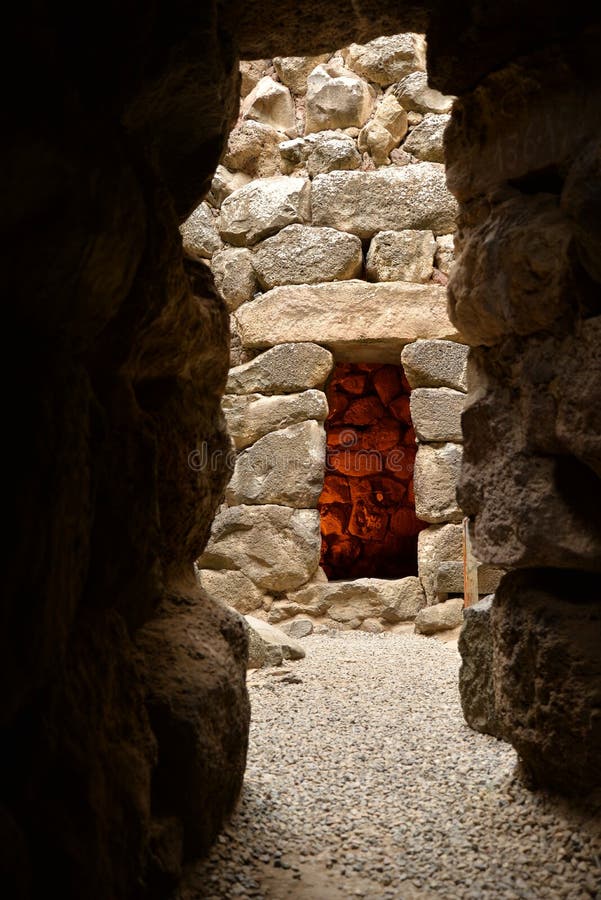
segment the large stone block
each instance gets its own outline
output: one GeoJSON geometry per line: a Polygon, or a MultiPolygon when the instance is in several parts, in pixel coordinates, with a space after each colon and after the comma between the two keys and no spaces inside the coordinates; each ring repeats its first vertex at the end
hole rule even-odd
{"type": "Polygon", "coordinates": [[[401,104],[406,110],[424,113],[445,114],[450,112],[454,97],[444,95],[428,86],[427,74],[423,71],[417,71],[407,75],[395,86],[394,93],[401,104]]]}
{"type": "Polygon", "coordinates": [[[463,598],[451,598],[446,601],[425,607],[417,614],[415,621],[415,633],[428,635],[458,627],[463,622],[463,598]]]}
{"type": "Polygon", "coordinates": [[[331,284],[307,285],[275,288],[234,312],[243,345],[248,348],[261,348],[286,342],[315,342],[327,346],[340,361],[398,362],[403,345],[420,338],[453,338],[458,336],[448,321],[445,288],[435,284],[421,285],[404,282],[374,284],[356,280],[331,284]]]}
{"type": "Polygon", "coordinates": [[[274,649],[280,655],[280,659],[285,659],[298,660],[304,658],[306,654],[304,647],[290,635],[271,624],[263,620],[247,614],[245,620],[250,631],[255,635],[269,648],[274,649]]]}
{"type": "Polygon", "coordinates": [[[375,235],[370,244],[366,259],[366,274],[371,281],[406,281],[424,284],[430,280],[433,270],[433,260],[436,247],[436,242],[431,231],[406,230],[404,231],[383,231],[375,235]]]}
{"type": "Polygon", "coordinates": [[[433,231],[436,235],[454,232],[457,212],[457,203],[446,187],[444,167],[436,163],[425,162],[401,167],[393,166],[370,172],[333,172],[315,177],[312,186],[312,213],[314,225],[328,225],[357,235],[363,239],[371,238],[378,231],[412,229],[433,231]]]}
{"type": "Polygon", "coordinates": [[[201,586],[213,598],[225,604],[234,608],[243,614],[251,612],[262,607],[265,595],[243,572],[234,570],[219,570],[203,569],[198,572],[198,579],[201,586]]]}
{"type": "Polygon", "coordinates": [[[273,610],[273,619],[279,621],[285,617],[302,613],[317,616],[327,615],[335,621],[355,628],[366,618],[380,617],[389,623],[413,620],[426,601],[418,578],[410,577],[401,579],[393,580],[370,578],[362,578],[350,581],[314,583],[289,594],[287,600],[275,606],[273,610]]]}
{"type": "Polygon", "coordinates": [[[238,456],[232,478],[226,490],[227,501],[231,504],[278,504],[301,508],[316,507],[322,489],[325,472],[325,457],[326,441],[324,428],[313,419],[272,432],[256,441],[251,447],[238,456]]]}
{"type": "Polygon", "coordinates": [[[427,114],[422,121],[411,132],[403,144],[404,150],[421,160],[441,163],[445,162],[443,135],[450,119],[450,115],[440,114],[427,114]]]}
{"type": "Polygon", "coordinates": [[[502,736],[513,744],[519,755],[523,769],[531,784],[565,793],[592,792],[601,786],[601,719],[599,715],[601,675],[601,606],[599,602],[599,575],[558,569],[534,569],[506,574],[496,593],[492,614],[493,646],[493,669],[496,709],[502,736]]]}
{"type": "Polygon", "coordinates": [[[211,183],[211,187],[206,199],[208,204],[215,209],[220,209],[223,200],[234,191],[244,186],[250,182],[251,176],[243,172],[230,172],[224,165],[219,165],[216,170],[211,183]]]}
{"type": "Polygon", "coordinates": [[[325,394],[318,390],[310,389],[301,393],[265,396],[257,393],[225,395],[222,400],[222,406],[226,419],[228,430],[238,451],[244,449],[268,433],[311,419],[322,421],[327,417],[328,406],[325,394]]]}
{"type": "Polygon", "coordinates": [[[433,387],[431,388],[445,387],[465,392],[467,388],[467,364],[469,349],[467,345],[456,342],[436,340],[418,340],[407,345],[402,351],[401,360],[407,378],[412,388],[433,387]]]}
{"type": "Polygon", "coordinates": [[[253,178],[262,178],[280,175],[280,160],[279,145],[287,137],[284,133],[277,130],[268,125],[250,120],[244,121],[231,132],[223,162],[225,167],[235,173],[243,173],[253,178]]]}
{"type": "Polygon", "coordinates": [[[230,370],[225,391],[230,394],[245,394],[258,393],[271,395],[298,392],[308,388],[319,388],[323,386],[331,373],[334,365],[332,354],[324,348],[314,343],[283,343],[275,346],[249,361],[230,370]]]}
{"type": "Polygon", "coordinates": [[[464,516],[456,500],[456,489],[461,467],[462,446],[451,442],[441,444],[421,445],[418,450],[415,463],[414,476],[415,504],[417,517],[433,524],[444,522],[460,522],[464,516]]]}
{"type": "Polygon", "coordinates": [[[252,258],[255,271],[262,287],[268,290],[279,285],[294,284],[310,284],[356,278],[361,276],[363,265],[362,244],[357,236],[340,232],[332,228],[317,228],[298,224],[288,226],[278,233],[262,242],[255,250],[252,258]]]}
{"type": "Polygon", "coordinates": [[[217,222],[209,204],[203,201],[180,227],[185,255],[191,259],[200,261],[211,258],[215,252],[223,248],[223,243],[219,236],[217,229],[217,222]]]}
{"type": "Polygon", "coordinates": [[[267,591],[284,591],[296,588],[308,581],[318,568],[321,546],[319,511],[311,509],[294,509],[288,506],[262,506],[239,506],[223,509],[214,520],[208,545],[198,562],[199,568],[226,569],[239,569],[259,587],[267,591]]]}
{"type": "MultiPolygon", "coordinates": [[[[459,593],[464,593],[464,568],[463,561],[442,561],[439,566],[436,576],[436,587],[438,594],[459,593]]],[[[494,593],[498,586],[504,574],[503,570],[484,564],[479,564],[477,568],[478,590],[479,595],[494,593]]]]}
{"type": "Polygon", "coordinates": [[[288,57],[280,56],[274,57],[273,62],[276,71],[281,82],[285,85],[294,93],[300,95],[305,95],[307,88],[307,76],[319,65],[328,61],[329,53],[316,56],[295,57],[287,56],[288,57]]]}
{"type": "Polygon", "coordinates": [[[251,299],[258,287],[250,251],[246,248],[228,248],[214,253],[211,263],[211,269],[213,273],[217,289],[231,312],[243,303],[251,299]]]}
{"type": "Polygon", "coordinates": [[[362,161],[355,142],[352,137],[340,131],[326,130],[280,144],[280,151],[282,158],[282,170],[289,174],[299,167],[305,167],[307,172],[311,177],[337,170],[351,170],[359,168],[362,161]]]}
{"type": "Polygon", "coordinates": [[[418,388],[412,391],[410,399],[411,418],[416,435],[420,442],[438,442],[449,441],[462,442],[461,415],[465,402],[466,394],[444,387],[439,388],[418,388]]]}
{"type": "Polygon", "coordinates": [[[493,656],[491,614],[494,596],[489,595],[463,611],[463,626],[459,635],[458,648],[462,658],[459,676],[459,690],[463,714],[468,725],[476,731],[500,737],[500,731],[497,719],[493,675],[493,656]]]}
{"type": "Polygon", "coordinates": [[[375,93],[371,87],[354,73],[336,63],[317,66],[307,78],[306,109],[306,133],[330,129],[353,127],[360,127],[367,121],[373,108],[375,93]]]}
{"type": "Polygon", "coordinates": [[[367,80],[385,87],[398,81],[416,70],[426,71],[426,49],[424,35],[406,33],[379,37],[363,45],[354,43],[350,45],[346,53],[346,65],[367,80]]]}
{"type": "Polygon", "coordinates": [[[418,573],[426,595],[427,605],[434,605],[440,598],[437,593],[437,575],[440,568],[446,561],[452,561],[462,565],[463,555],[463,530],[460,524],[445,524],[427,528],[420,532],[418,539],[418,573]]]}
{"type": "Polygon", "coordinates": [[[288,225],[308,221],[310,214],[310,195],[311,185],[308,179],[284,176],[275,176],[252,182],[233,193],[222,203],[219,227],[223,239],[237,246],[251,245],[273,234],[288,225]]]}
{"type": "Polygon", "coordinates": [[[295,135],[297,131],[294,102],[287,87],[267,76],[261,79],[242,103],[241,113],[243,118],[253,120],[271,127],[290,136],[295,135]]]}
{"type": "Polygon", "coordinates": [[[389,153],[398,145],[407,132],[408,126],[407,113],[392,94],[383,98],[371,120],[361,130],[358,137],[358,147],[360,151],[369,153],[377,166],[390,164],[389,153]]]}

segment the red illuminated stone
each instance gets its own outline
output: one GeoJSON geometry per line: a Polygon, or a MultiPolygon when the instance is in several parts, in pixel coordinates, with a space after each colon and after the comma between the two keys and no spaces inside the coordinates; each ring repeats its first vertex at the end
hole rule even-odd
{"type": "Polygon", "coordinates": [[[403,387],[402,374],[398,366],[390,365],[385,365],[373,374],[372,379],[375,390],[382,403],[386,406],[403,391],[403,387]]]}

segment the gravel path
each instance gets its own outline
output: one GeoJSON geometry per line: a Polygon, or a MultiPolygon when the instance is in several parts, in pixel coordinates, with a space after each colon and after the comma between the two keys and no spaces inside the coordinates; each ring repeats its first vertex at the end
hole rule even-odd
{"type": "Polygon", "coordinates": [[[257,898],[268,900],[327,900],[357,897],[391,900],[481,898],[538,900],[601,898],[600,808],[575,809],[543,794],[531,794],[514,779],[515,754],[511,746],[469,730],[462,718],[457,691],[458,653],[455,645],[413,635],[348,632],[306,637],[307,658],[282,669],[248,673],[253,715],[246,783],[240,807],[208,859],[188,872],[178,900],[257,898]]]}

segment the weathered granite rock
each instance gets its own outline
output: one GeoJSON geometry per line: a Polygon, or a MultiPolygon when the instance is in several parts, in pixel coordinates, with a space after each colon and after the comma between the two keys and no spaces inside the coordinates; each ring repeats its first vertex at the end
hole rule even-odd
{"type": "Polygon", "coordinates": [[[433,270],[433,260],[436,244],[431,231],[404,230],[406,231],[382,231],[375,235],[370,244],[366,259],[366,274],[371,281],[406,281],[418,283],[425,283],[429,281],[433,270]]]}
{"type": "Polygon", "coordinates": [[[404,345],[419,338],[452,338],[457,336],[447,317],[445,288],[434,284],[422,285],[400,282],[374,284],[356,280],[334,283],[275,288],[234,312],[243,346],[256,349],[286,342],[318,342],[331,349],[339,360],[397,362],[404,345]],[[348,322],[354,322],[353,330],[349,328],[348,322]]]}
{"type": "Polygon", "coordinates": [[[428,79],[426,73],[422,71],[417,71],[405,76],[394,88],[394,94],[405,109],[425,113],[445,114],[450,112],[454,98],[444,95],[428,86],[428,79]]]}
{"type": "Polygon", "coordinates": [[[230,133],[226,152],[223,158],[223,165],[235,173],[241,172],[253,178],[261,178],[280,175],[280,162],[279,145],[286,137],[285,133],[278,131],[270,126],[253,120],[245,120],[230,133]]]}
{"type": "Polygon", "coordinates": [[[450,119],[450,115],[440,114],[427,114],[421,123],[413,129],[403,144],[404,150],[421,160],[443,163],[445,162],[443,138],[444,132],[450,119]]]}
{"type": "Polygon", "coordinates": [[[446,187],[444,167],[440,164],[424,162],[401,167],[392,166],[371,172],[333,172],[315,177],[312,186],[311,206],[314,225],[328,225],[357,235],[363,239],[370,238],[379,231],[412,229],[431,230],[435,235],[451,233],[454,229],[457,210],[456,202],[446,187]]]}
{"type": "Polygon", "coordinates": [[[234,191],[248,184],[252,177],[243,172],[230,172],[225,166],[219,165],[216,170],[215,174],[211,183],[211,187],[206,199],[207,203],[215,209],[219,209],[224,199],[234,191]]]}
{"type": "Polygon", "coordinates": [[[228,394],[245,394],[258,393],[271,395],[298,392],[308,388],[319,388],[324,385],[334,366],[332,354],[324,348],[314,343],[283,343],[277,345],[244,364],[230,369],[226,389],[228,394]]]}
{"type": "Polygon", "coordinates": [[[261,619],[247,615],[245,618],[249,626],[258,633],[265,642],[273,646],[277,646],[281,647],[282,655],[284,659],[298,660],[306,657],[306,652],[303,646],[285,631],[261,619]]]}
{"type": "Polygon", "coordinates": [[[462,660],[459,675],[459,690],[464,717],[469,726],[479,732],[500,737],[500,730],[497,722],[493,676],[493,654],[491,616],[494,595],[490,595],[463,610],[463,625],[459,636],[458,647],[462,660]]]}
{"type": "Polygon", "coordinates": [[[238,451],[244,449],[268,433],[311,419],[322,421],[327,417],[328,406],[325,394],[318,390],[310,389],[301,393],[293,393],[286,395],[239,394],[225,395],[222,400],[222,406],[226,419],[228,430],[238,451]]]}
{"type": "Polygon", "coordinates": [[[232,193],[222,204],[219,227],[222,238],[232,244],[239,246],[251,245],[273,234],[288,225],[308,221],[310,214],[310,194],[311,184],[307,179],[284,176],[275,176],[251,182],[246,186],[232,193]]]}
{"type": "Polygon", "coordinates": [[[211,263],[211,267],[217,289],[230,311],[237,309],[241,304],[251,299],[258,288],[251,252],[246,248],[227,248],[214,253],[211,263]]]}
{"type": "Polygon", "coordinates": [[[282,158],[282,170],[289,174],[299,167],[304,167],[311,177],[337,170],[350,170],[360,168],[362,159],[357,149],[355,140],[343,131],[326,130],[280,144],[280,151],[282,158]]]}
{"type": "MultiPolygon", "coordinates": [[[[440,563],[436,577],[436,586],[438,594],[453,593],[464,593],[464,572],[463,561],[445,561],[440,563]]],[[[495,592],[504,574],[503,570],[484,564],[479,564],[477,569],[478,579],[478,593],[481,595],[495,592]]]]}
{"type": "Polygon", "coordinates": [[[306,108],[306,120],[305,133],[315,132],[327,129],[346,128],[352,126],[362,126],[368,119],[373,107],[375,96],[374,90],[353,72],[335,63],[316,66],[307,79],[306,108]]]}
{"type": "Polygon", "coordinates": [[[241,114],[243,119],[250,119],[271,127],[292,137],[297,132],[294,102],[287,87],[268,76],[261,79],[242,103],[241,114]]]}
{"type": "Polygon", "coordinates": [[[324,427],[313,419],[272,432],[259,439],[248,449],[238,456],[232,478],[226,490],[226,497],[229,504],[277,504],[300,508],[316,507],[323,485],[325,466],[325,453],[326,441],[324,427]]]}
{"type": "Polygon", "coordinates": [[[427,604],[432,605],[442,599],[437,592],[437,575],[440,568],[447,560],[463,565],[463,537],[462,526],[458,524],[445,524],[430,527],[421,531],[418,537],[418,574],[425,592],[427,604]]]}
{"type": "Polygon", "coordinates": [[[180,227],[185,255],[191,259],[198,260],[210,259],[214,253],[223,247],[223,243],[219,236],[217,229],[217,223],[210,206],[203,201],[180,227]]]}
{"type": "Polygon", "coordinates": [[[242,571],[228,570],[219,570],[203,569],[198,571],[198,579],[201,586],[210,596],[223,603],[234,608],[242,614],[249,613],[262,607],[265,595],[242,571]]]}
{"type": "Polygon", "coordinates": [[[363,265],[362,242],[354,235],[346,234],[327,227],[319,228],[297,224],[288,226],[272,237],[266,239],[254,250],[252,259],[255,272],[262,287],[268,290],[279,285],[292,284],[310,284],[356,278],[361,276],[363,265]]]}
{"type": "Polygon", "coordinates": [[[454,246],[454,237],[451,233],[450,235],[441,235],[436,238],[437,249],[435,255],[435,266],[444,274],[450,276],[455,259],[454,246]]]}
{"type": "Polygon", "coordinates": [[[384,603],[381,613],[381,618],[387,622],[393,624],[402,621],[413,620],[426,603],[426,600],[423,587],[419,577],[410,577],[388,582],[379,581],[379,587],[384,603]]]}
{"type": "Polygon", "coordinates": [[[439,444],[421,444],[418,450],[415,463],[414,476],[415,504],[417,517],[433,524],[444,522],[460,522],[464,516],[456,500],[456,489],[461,467],[462,446],[451,442],[439,444]]]}
{"type": "Polygon", "coordinates": [[[280,56],[274,57],[273,62],[276,71],[281,82],[287,86],[294,93],[300,95],[305,95],[307,88],[307,76],[319,65],[328,61],[329,53],[316,56],[287,56],[289,57],[280,56]]]}
{"type": "Polygon", "coordinates": [[[601,786],[601,728],[599,722],[599,686],[601,682],[601,608],[598,601],[599,580],[597,574],[555,569],[532,569],[506,574],[497,591],[492,611],[493,653],[493,674],[497,715],[502,737],[512,743],[519,755],[524,773],[532,785],[542,785],[566,794],[593,791],[601,786]]]}
{"type": "Polygon", "coordinates": [[[186,597],[179,596],[165,599],[156,616],[138,632],[136,642],[145,662],[148,710],[151,726],[158,742],[158,762],[153,772],[153,797],[164,815],[178,816],[184,826],[184,851],[187,855],[207,852],[225,818],[232,811],[241,789],[246,757],[250,709],[245,683],[247,642],[239,614],[197,589],[186,597]]]}
{"type": "Polygon", "coordinates": [[[288,506],[237,506],[222,510],[216,517],[213,523],[210,540],[205,551],[198,561],[199,568],[228,569],[240,569],[259,587],[265,590],[278,592],[293,589],[308,581],[319,565],[321,543],[319,513],[312,509],[294,509],[288,506]]]}
{"type": "Polygon", "coordinates": [[[281,628],[287,635],[296,639],[301,639],[312,634],[314,630],[313,622],[309,619],[303,618],[298,618],[291,621],[285,622],[282,623],[281,628]]]}
{"type": "Polygon", "coordinates": [[[369,154],[376,165],[387,165],[390,161],[388,157],[391,150],[397,147],[407,132],[408,125],[406,112],[391,93],[383,99],[376,109],[374,116],[361,130],[358,137],[358,149],[369,154]]]}
{"type": "Polygon", "coordinates": [[[578,293],[571,257],[573,235],[571,225],[559,209],[555,198],[547,194],[525,195],[520,194],[496,205],[480,223],[471,227],[457,245],[459,264],[455,266],[449,284],[450,315],[470,343],[493,345],[509,334],[524,335],[549,328],[561,315],[568,314],[578,293]]]}
{"type": "Polygon", "coordinates": [[[272,642],[265,640],[257,630],[251,626],[245,616],[244,620],[248,642],[248,656],[247,669],[254,669],[281,666],[283,661],[283,652],[281,644],[272,642]]]}
{"type": "Polygon", "coordinates": [[[418,388],[413,390],[410,398],[411,418],[418,440],[422,442],[438,442],[449,441],[462,442],[461,416],[465,401],[465,394],[445,387],[438,388],[418,388]]]}
{"type": "Polygon", "coordinates": [[[398,81],[415,70],[426,70],[426,49],[423,35],[406,33],[380,37],[365,44],[351,44],[346,53],[346,64],[350,69],[370,81],[385,87],[398,81]]]}
{"type": "Polygon", "coordinates": [[[412,388],[431,387],[445,387],[465,392],[467,391],[467,363],[469,351],[469,346],[461,343],[446,341],[417,340],[404,348],[401,355],[402,364],[407,378],[412,388]]]}
{"type": "Polygon", "coordinates": [[[451,598],[446,601],[425,607],[417,615],[415,621],[415,633],[427,635],[456,628],[463,623],[463,598],[451,598]]]}

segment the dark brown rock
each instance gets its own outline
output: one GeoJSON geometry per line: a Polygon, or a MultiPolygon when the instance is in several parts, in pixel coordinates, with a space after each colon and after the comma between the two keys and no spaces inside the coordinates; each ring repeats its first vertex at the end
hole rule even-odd
{"type": "Polygon", "coordinates": [[[502,736],[516,747],[526,776],[534,785],[544,785],[563,793],[590,792],[601,785],[601,719],[599,715],[601,680],[601,611],[598,600],[598,576],[580,572],[538,569],[506,575],[497,591],[492,613],[494,678],[496,709],[502,736]]]}
{"type": "Polygon", "coordinates": [[[493,676],[493,648],[491,622],[491,612],[494,596],[490,595],[463,610],[463,626],[459,635],[458,648],[462,658],[462,663],[459,674],[459,689],[463,714],[469,726],[477,731],[499,737],[499,729],[496,715],[493,676]]]}

